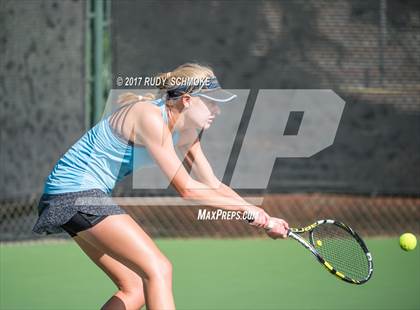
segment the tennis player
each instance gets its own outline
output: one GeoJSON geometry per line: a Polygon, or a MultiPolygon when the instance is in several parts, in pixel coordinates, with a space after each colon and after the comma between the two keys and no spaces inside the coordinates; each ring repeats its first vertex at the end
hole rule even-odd
{"type": "Polygon", "coordinates": [[[256,215],[250,224],[256,227],[265,228],[268,235],[273,238],[286,238],[288,225],[283,219],[272,218],[262,209],[247,202],[231,189],[216,178],[200,146],[197,131],[209,129],[213,120],[221,111],[218,105],[232,101],[237,96],[222,89],[210,68],[195,63],[187,63],[170,72],[159,75],[161,81],[158,96],[139,96],[133,93],[126,93],[120,96],[117,108],[79,139],[59,160],[48,177],[38,207],[39,217],[33,229],[34,232],[51,234],[66,231],[89,257],[111,278],[119,290],[103,305],[102,309],[139,309],[146,304],[148,309],[175,309],[172,288],[172,267],[170,262],[146,233],[122,208],[115,204],[77,203],[78,198],[88,199],[109,198],[116,183],[134,170],[152,162],[157,164],[181,197],[198,201],[204,205],[242,212],[252,212],[256,215]],[[175,152],[175,146],[185,155],[187,164],[195,177],[190,176],[175,152]],[[139,157],[134,162],[134,154],[139,157]]]}

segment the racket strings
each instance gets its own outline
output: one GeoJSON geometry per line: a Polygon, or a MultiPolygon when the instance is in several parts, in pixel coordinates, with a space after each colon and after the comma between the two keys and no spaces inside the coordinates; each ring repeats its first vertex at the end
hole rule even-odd
{"type": "Polygon", "coordinates": [[[355,280],[363,280],[368,276],[369,270],[369,263],[366,255],[363,249],[354,236],[344,229],[332,224],[324,224],[315,228],[312,232],[312,241],[314,246],[324,259],[333,266],[332,267],[346,276],[355,280]]]}

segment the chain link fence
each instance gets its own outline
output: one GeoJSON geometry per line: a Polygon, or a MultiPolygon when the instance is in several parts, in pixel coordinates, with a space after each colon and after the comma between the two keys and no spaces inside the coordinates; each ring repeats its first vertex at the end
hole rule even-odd
{"type": "MultiPolygon", "coordinates": [[[[403,197],[368,197],[347,195],[325,194],[270,194],[265,196],[262,206],[270,215],[286,219],[292,227],[306,226],[318,219],[332,218],[341,221],[349,225],[364,236],[396,236],[408,231],[420,235],[420,199],[403,197]]],[[[248,225],[242,220],[222,220],[220,216],[218,220],[198,220],[199,209],[211,211],[216,209],[203,206],[183,206],[165,205],[164,201],[159,205],[159,198],[154,197],[155,201],[154,206],[122,206],[141,226],[147,232],[153,237],[170,238],[209,237],[226,237],[230,238],[263,236],[264,232],[248,225]]],[[[36,239],[42,238],[30,231],[37,217],[36,211],[37,197],[33,197],[19,201],[1,201],[0,216],[0,241],[10,241],[36,239]]],[[[57,238],[69,238],[66,233],[53,236],[57,238]]]]}
{"type": "MultiPolygon", "coordinates": [[[[308,159],[278,158],[267,190],[271,193],[265,197],[263,207],[272,215],[285,218],[294,226],[305,225],[319,218],[331,218],[342,220],[366,236],[393,236],[409,230],[419,235],[420,212],[419,193],[420,143],[418,137],[420,130],[420,8],[418,1],[361,0],[319,1],[197,1],[112,1],[108,11],[111,41],[106,37],[106,59],[112,59],[113,82],[120,76],[151,76],[158,72],[166,71],[186,61],[198,61],[212,65],[225,88],[246,89],[332,89],[347,102],[334,146],[308,159]]],[[[85,2],[69,1],[19,1],[3,0],[0,5],[0,80],[2,113],[0,117],[1,133],[0,241],[38,239],[31,231],[37,216],[36,208],[44,180],[57,160],[83,133],[92,109],[83,105],[86,95],[87,64],[94,55],[85,55],[87,32],[89,21],[85,2]]],[[[198,207],[160,206],[139,207],[127,206],[126,210],[154,237],[232,237],[259,236],[264,233],[237,221],[197,221],[198,207]]],[[[115,196],[154,195],[146,192],[139,195],[129,180],[117,185],[115,196]]],[[[250,117],[252,106],[246,106],[244,117],[250,117]]],[[[229,162],[227,171],[233,171],[236,162],[229,162]]],[[[246,129],[241,127],[237,137],[243,136],[246,129]]],[[[55,238],[69,238],[64,233],[55,238]]]]}

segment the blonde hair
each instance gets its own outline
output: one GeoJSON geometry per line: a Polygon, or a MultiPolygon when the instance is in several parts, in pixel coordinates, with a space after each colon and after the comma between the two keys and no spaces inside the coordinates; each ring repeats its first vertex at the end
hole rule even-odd
{"type": "Polygon", "coordinates": [[[138,95],[132,92],[128,92],[124,93],[119,96],[117,101],[119,105],[125,105],[131,103],[135,103],[141,101],[148,101],[153,100],[157,97],[162,97],[166,95],[167,91],[175,88],[180,86],[173,82],[179,79],[192,79],[203,79],[210,78],[214,76],[213,70],[208,66],[203,65],[196,63],[186,63],[179,66],[173,70],[165,73],[161,73],[156,76],[161,83],[157,84],[156,86],[159,90],[158,95],[156,96],[154,94],[150,93],[143,95],[138,95]]]}

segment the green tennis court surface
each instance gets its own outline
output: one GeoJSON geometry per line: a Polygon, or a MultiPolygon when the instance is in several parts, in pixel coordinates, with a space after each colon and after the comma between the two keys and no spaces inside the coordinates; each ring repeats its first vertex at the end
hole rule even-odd
{"type": "MultiPolygon", "coordinates": [[[[283,241],[266,239],[217,239],[157,240],[158,245],[174,264],[174,287],[177,309],[420,309],[420,251],[404,252],[398,248],[398,238],[392,239],[368,239],[367,243],[373,254],[375,269],[373,277],[367,284],[360,286],[351,285],[335,279],[318,264],[308,252],[292,240],[283,241]]],[[[57,244],[9,245],[1,247],[1,282],[0,309],[98,309],[112,294],[115,290],[113,283],[83,254],[73,242],[57,244]]]]}

